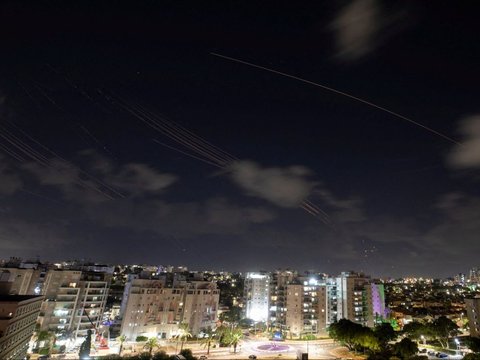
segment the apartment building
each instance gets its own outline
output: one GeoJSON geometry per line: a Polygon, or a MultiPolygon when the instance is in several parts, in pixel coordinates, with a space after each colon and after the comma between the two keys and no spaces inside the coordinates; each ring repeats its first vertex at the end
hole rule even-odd
{"type": "Polygon", "coordinates": [[[174,287],[166,287],[165,279],[153,278],[146,279],[138,278],[131,278],[125,289],[124,301],[121,308],[121,315],[122,319],[121,334],[125,335],[128,339],[133,340],[140,335],[152,337],[171,338],[178,334],[180,324],[187,324],[191,333],[195,335],[199,334],[201,330],[209,327],[214,328],[218,317],[219,290],[214,282],[204,281],[176,282],[174,287]]]}
{"type": "Polygon", "coordinates": [[[385,298],[383,285],[370,279],[370,277],[360,274],[352,272],[343,272],[340,276],[335,279],[336,287],[337,315],[337,319],[348,319],[366,326],[372,327],[381,322],[385,315],[385,298]]]}
{"type": "Polygon", "coordinates": [[[246,315],[246,317],[257,322],[267,322],[269,319],[270,281],[270,274],[265,272],[250,272],[246,274],[244,287],[246,315]]]}
{"type": "Polygon", "coordinates": [[[284,330],[286,326],[286,307],[287,285],[295,282],[298,276],[297,272],[289,270],[277,270],[271,274],[270,291],[269,314],[269,321],[270,325],[280,330],[284,330]]]}
{"type": "Polygon", "coordinates": [[[300,278],[296,284],[289,284],[286,288],[286,299],[285,304],[286,308],[285,327],[289,332],[292,337],[296,337],[309,334],[314,335],[322,335],[326,334],[329,316],[328,315],[330,299],[328,295],[328,287],[325,281],[312,278],[307,280],[300,278]]]}
{"type": "Polygon", "coordinates": [[[43,296],[25,295],[0,295],[0,359],[5,360],[16,360],[25,358],[30,340],[34,332],[37,318],[39,314],[43,296]]]}
{"type": "Polygon", "coordinates": [[[74,270],[50,270],[47,274],[43,290],[45,300],[42,305],[39,320],[41,330],[47,330],[52,331],[58,335],[62,335],[77,339],[83,337],[87,334],[87,330],[99,327],[105,307],[108,293],[108,289],[111,278],[111,274],[92,272],[85,272],[74,270]]]}
{"type": "Polygon", "coordinates": [[[383,284],[376,283],[364,275],[351,272],[344,272],[339,277],[329,278],[322,276],[312,275],[288,277],[281,287],[280,274],[272,274],[272,295],[270,299],[270,324],[278,329],[286,332],[289,336],[296,337],[309,334],[316,335],[323,335],[327,333],[329,325],[343,318],[372,327],[381,321],[385,314],[385,301],[383,284]]]}
{"type": "Polygon", "coordinates": [[[467,312],[468,322],[470,330],[470,336],[477,338],[480,338],[480,297],[473,298],[466,298],[465,303],[467,312]]]}
{"type": "Polygon", "coordinates": [[[379,283],[372,282],[365,285],[363,290],[364,308],[364,325],[369,327],[373,327],[382,322],[386,312],[385,299],[384,285],[379,283]]]}

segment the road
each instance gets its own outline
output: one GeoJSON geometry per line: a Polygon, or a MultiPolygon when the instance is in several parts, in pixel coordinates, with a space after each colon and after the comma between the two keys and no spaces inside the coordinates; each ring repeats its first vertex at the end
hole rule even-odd
{"type": "MultiPolygon", "coordinates": [[[[258,360],[269,359],[284,359],[286,360],[297,359],[297,351],[308,352],[310,360],[331,360],[341,358],[344,353],[341,347],[334,344],[332,340],[297,341],[273,342],[268,340],[246,339],[237,348],[237,352],[233,354],[233,348],[211,348],[207,359],[227,360],[248,359],[248,355],[256,355],[258,360]],[[269,347],[273,350],[263,350],[269,347]]],[[[110,354],[118,354],[118,347],[115,342],[111,342],[111,348],[107,350],[101,350],[97,352],[92,352],[90,356],[102,356],[110,354]]],[[[192,350],[195,356],[206,355],[206,350],[197,343],[187,343],[184,347],[192,350]]],[[[79,354],[75,353],[66,354],[62,359],[77,359],[79,354]]],[[[174,347],[170,344],[166,348],[162,346],[162,349],[166,349],[170,353],[174,353],[174,347]]],[[[127,355],[131,352],[127,350],[122,355],[127,355]]]]}

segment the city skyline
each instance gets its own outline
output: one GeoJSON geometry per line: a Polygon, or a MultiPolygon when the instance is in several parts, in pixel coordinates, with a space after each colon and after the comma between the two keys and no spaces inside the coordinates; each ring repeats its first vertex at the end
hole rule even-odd
{"type": "Polygon", "coordinates": [[[0,91],[0,252],[5,256],[34,257],[54,261],[79,258],[108,263],[175,263],[198,269],[245,271],[280,268],[313,269],[332,274],[351,269],[378,276],[414,275],[445,278],[477,266],[478,238],[480,231],[480,195],[478,188],[480,161],[480,111],[477,98],[479,44],[476,40],[476,5],[404,2],[397,4],[358,0],[343,4],[310,4],[306,7],[271,3],[234,5],[140,2],[133,7],[127,1],[114,7],[103,4],[50,5],[42,2],[27,5],[9,0],[1,5],[0,26],[6,37],[0,68],[3,80],[0,91]],[[298,81],[294,76],[335,91],[298,81]]]}

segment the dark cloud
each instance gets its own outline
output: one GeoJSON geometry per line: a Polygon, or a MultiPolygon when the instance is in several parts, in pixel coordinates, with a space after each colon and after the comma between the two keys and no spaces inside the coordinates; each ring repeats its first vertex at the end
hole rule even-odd
{"type": "Polygon", "coordinates": [[[87,157],[88,165],[85,170],[62,159],[56,158],[50,158],[46,164],[31,162],[25,164],[21,167],[34,176],[41,185],[54,187],[60,191],[66,199],[81,202],[100,202],[115,196],[117,192],[130,196],[138,196],[159,193],[175,182],[177,177],[171,174],[163,173],[144,163],[129,163],[122,165],[117,165],[110,160],[99,155],[94,150],[85,150],[78,153],[83,157],[87,157]]]}
{"type": "Polygon", "coordinates": [[[120,189],[126,190],[133,195],[139,195],[147,193],[156,193],[161,192],[176,181],[176,175],[161,173],[146,164],[136,163],[128,163],[121,167],[118,173],[110,175],[106,181],[110,180],[111,184],[120,189]]]}
{"type": "Polygon", "coordinates": [[[376,0],[352,0],[339,11],[331,25],[331,29],[334,31],[336,50],[336,56],[340,59],[347,61],[352,61],[357,60],[367,55],[373,51],[393,33],[393,25],[398,26],[399,21],[402,16],[399,12],[388,12],[382,7],[382,3],[376,0]]]}
{"type": "Polygon", "coordinates": [[[11,195],[22,188],[22,183],[21,179],[18,175],[13,169],[5,157],[0,153],[0,195],[11,195]]]}
{"type": "Polygon", "coordinates": [[[52,220],[43,222],[35,221],[24,219],[20,219],[12,214],[3,214],[0,218],[0,253],[13,256],[32,256],[36,255],[49,256],[52,254],[59,254],[61,250],[65,250],[71,238],[64,223],[52,220]]]}
{"type": "Polygon", "coordinates": [[[104,226],[118,228],[126,228],[138,231],[150,231],[162,235],[172,235],[187,238],[208,234],[217,234],[227,235],[244,234],[252,226],[268,223],[275,219],[275,213],[263,207],[242,206],[236,205],[223,198],[214,198],[201,202],[175,202],[171,203],[161,200],[150,199],[139,202],[132,199],[125,199],[107,202],[98,206],[86,208],[86,212],[91,219],[104,226]]]}
{"type": "Polygon", "coordinates": [[[458,131],[463,137],[460,145],[456,145],[449,155],[448,160],[449,165],[454,168],[480,168],[480,115],[468,117],[460,122],[458,131]]]}
{"type": "Polygon", "coordinates": [[[321,204],[326,204],[331,211],[329,211],[329,215],[331,216],[334,223],[360,222],[365,220],[366,216],[364,213],[363,205],[363,201],[359,198],[348,198],[340,199],[335,196],[332,192],[328,190],[323,188],[315,191],[315,194],[322,200],[321,204]]]}
{"type": "Polygon", "coordinates": [[[308,168],[299,165],[286,167],[264,167],[255,162],[246,160],[233,163],[230,168],[232,180],[245,191],[247,195],[264,199],[276,205],[283,207],[298,207],[310,194],[316,183],[310,179],[312,173],[308,168]]]}

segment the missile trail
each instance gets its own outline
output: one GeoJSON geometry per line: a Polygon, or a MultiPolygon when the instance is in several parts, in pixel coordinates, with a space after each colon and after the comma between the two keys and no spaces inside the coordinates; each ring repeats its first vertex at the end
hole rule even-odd
{"type": "Polygon", "coordinates": [[[400,114],[366,100],[363,99],[350,94],[324,85],[299,77],[276,70],[238,59],[220,54],[212,52],[210,54],[217,57],[266,71],[289,78],[321,88],[339,95],[341,95],[369,106],[385,112],[393,116],[411,123],[454,144],[459,145],[463,144],[450,137],[416,121],[400,114]]]}

